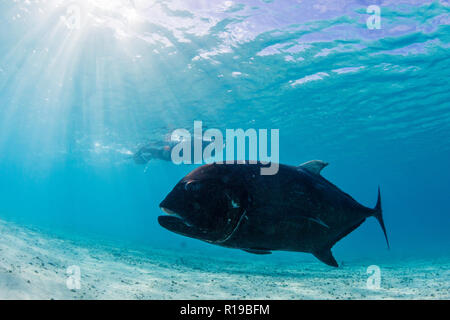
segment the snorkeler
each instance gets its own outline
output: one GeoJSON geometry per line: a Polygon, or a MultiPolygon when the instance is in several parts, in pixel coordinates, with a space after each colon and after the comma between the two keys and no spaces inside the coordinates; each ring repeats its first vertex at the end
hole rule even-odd
{"type": "MultiPolygon", "coordinates": [[[[160,144],[153,142],[143,145],[135,154],[134,152],[133,158],[136,164],[144,165],[148,164],[151,160],[155,160],[172,161],[172,149],[181,141],[171,141],[160,144]]],[[[190,144],[193,149],[194,145],[194,139],[201,139],[202,149],[212,142],[203,139],[194,137],[195,138],[191,138],[191,142],[190,144]]],[[[191,154],[194,155],[194,150],[191,150],[191,154]]]]}
{"type": "Polygon", "coordinates": [[[171,161],[171,151],[174,145],[167,144],[161,147],[153,144],[146,144],[139,149],[133,156],[133,158],[136,164],[145,165],[151,160],[156,159],[167,161],[171,161]]]}

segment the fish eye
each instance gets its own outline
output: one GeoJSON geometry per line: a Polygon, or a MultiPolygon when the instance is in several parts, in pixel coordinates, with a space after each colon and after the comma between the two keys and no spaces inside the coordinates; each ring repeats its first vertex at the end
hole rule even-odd
{"type": "Polygon", "coordinates": [[[184,187],[186,191],[198,191],[200,189],[201,185],[201,183],[194,181],[193,182],[192,180],[185,183],[184,187]]]}

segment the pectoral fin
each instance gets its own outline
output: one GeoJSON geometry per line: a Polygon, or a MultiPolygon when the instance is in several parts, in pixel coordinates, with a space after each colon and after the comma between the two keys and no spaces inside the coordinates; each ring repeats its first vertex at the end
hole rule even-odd
{"type": "Polygon", "coordinates": [[[320,225],[328,229],[329,229],[329,226],[324,222],[320,219],[318,218],[307,217],[305,218],[319,224],[320,225]]]}
{"type": "Polygon", "coordinates": [[[267,254],[271,254],[272,252],[268,250],[264,249],[241,249],[244,251],[249,253],[262,255],[267,254]]]}

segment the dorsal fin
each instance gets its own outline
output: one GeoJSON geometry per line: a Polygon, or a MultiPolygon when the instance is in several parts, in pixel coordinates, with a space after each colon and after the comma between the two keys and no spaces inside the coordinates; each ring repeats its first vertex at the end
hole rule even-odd
{"type": "Polygon", "coordinates": [[[320,175],[321,171],[327,166],[328,166],[328,163],[325,162],[320,160],[313,160],[300,165],[299,167],[308,171],[314,174],[320,175]]]}

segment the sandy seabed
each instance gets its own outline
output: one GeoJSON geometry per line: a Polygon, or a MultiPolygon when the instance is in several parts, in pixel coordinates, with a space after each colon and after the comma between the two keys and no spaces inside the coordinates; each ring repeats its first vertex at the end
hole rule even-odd
{"type": "Polygon", "coordinates": [[[326,266],[319,262],[290,263],[278,262],[274,259],[256,260],[246,259],[240,260],[186,253],[187,250],[131,250],[100,244],[94,241],[75,241],[52,237],[37,231],[0,220],[0,299],[450,299],[450,258],[397,261],[380,265],[382,273],[380,289],[368,289],[367,284],[367,263],[361,262],[348,263],[337,269],[326,266]],[[67,281],[70,276],[67,272],[69,266],[78,266],[81,273],[79,289],[73,289],[75,282],[67,281]]]}

